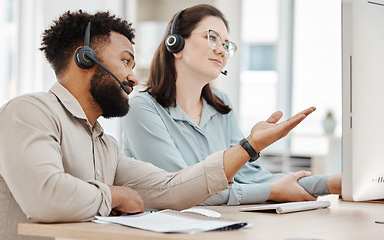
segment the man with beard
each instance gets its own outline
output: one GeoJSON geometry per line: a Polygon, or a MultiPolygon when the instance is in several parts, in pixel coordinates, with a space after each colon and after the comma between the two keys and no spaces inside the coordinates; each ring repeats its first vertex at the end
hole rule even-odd
{"type": "MultiPolygon", "coordinates": [[[[128,108],[128,94],[138,82],[133,71],[135,65],[133,45],[134,34],[131,24],[106,12],[99,12],[92,15],[81,11],[64,13],[44,34],[41,48],[54,70],[58,80],[47,93],[28,94],[13,99],[0,108],[0,239],[27,239],[22,236],[17,236],[17,224],[21,222],[37,221],[42,222],[68,222],[88,220],[97,215],[106,216],[112,213],[134,213],[143,212],[144,208],[162,209],[166,208],[181,209],[190,207],[203,201],[230,186],[236,173],[250,158],[249,149],[258,152],[284,136],[315,109],[309,108],[281,123],[276,123],[282,116],[281,112],[274,113],[268,119],[255,125],[247,139],[249,143],[247,148],[238,145],[208,156],[205,161],[175,173],[169,173],[150,164],[126,157],[121,151],[115,139],[105,133],[97,120],[101,115],[107,118],[126,115],[128,108]],[[85,45],[84,34],[91,21],[90,46],[95,53],[86,54],[85,61],[100,62],[114,74],[116,78],[97,65],[88,68],[79,60],[85,45]]],[[[151,151],[150,144],[147,151],[151,151]]]]}

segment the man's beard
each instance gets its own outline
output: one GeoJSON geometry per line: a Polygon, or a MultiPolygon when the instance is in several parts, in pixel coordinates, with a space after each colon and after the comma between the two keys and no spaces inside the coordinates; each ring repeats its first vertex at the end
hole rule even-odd
{"type": "Polygon", "coordinates": [[[98,66],[95,66],[95,72],[91,80],[90,92],[92,96],[95,101],[100,107],[102,111],[102,116],[106,118],[119,117],[126,115],[129,109],[129,105],[122,92],[120,85],[117,85],[115,79],[98,66]]]}

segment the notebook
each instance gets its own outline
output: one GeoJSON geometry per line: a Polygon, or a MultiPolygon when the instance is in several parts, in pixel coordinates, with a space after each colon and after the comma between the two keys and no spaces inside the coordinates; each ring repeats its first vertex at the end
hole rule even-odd
{"type": "Polygon", "coordinates": [[[260,211],[264,212],[269,211],[276,211],[276,213],[281,214],[294,212],[312,210],[320,208],[326,208],[330,206],[330,202],[328,201],[305,201],[301,202],[297,202],[281,203],[266,205],[241,208],[240,211],[247,212],[260,211]]]}
{"type": "Polygon", "coordinates": [[[146,230],[165,233],[196,233],[206,231],[223,231],[239,229],[247,225],[248,222],[223,219],[215,219],[210,217],[202,216],[191,213],[183,213],[173,210],[163,210],[163,211],[143,213],[142,214],[111,217],[104,217],[96,216],[96,220],[93,222],[102,223],[113,223],[131,227],[146,230]]]}

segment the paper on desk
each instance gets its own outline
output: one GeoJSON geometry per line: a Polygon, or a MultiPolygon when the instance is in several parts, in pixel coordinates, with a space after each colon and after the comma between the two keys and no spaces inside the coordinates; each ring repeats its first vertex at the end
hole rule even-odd
{"type": "Polygon", "coordinates": [[[305,201],[301,202],[295,202],[283,203],[267,205],[258,206],[243,208],[239,210],[242,211],[259,211],[276,210],[276,213],[281,214],[295,212],[301,211],[312,210],[320,208],[326,208],[330,206],[330,202],[328,201],[305,201]]]}
{"type": "Polygon", "coordinates": [[[96,222],[114,223],[136,228],[158,232],[167,233],[194,233],[206,231],[221,230],[219,231],[228,230],[232,230],[241,228],[247,225],[247,223],[242,221],[237,221],[218,219],[214,219],[202,216],[195,216],[194,214],[182,213],[172,210],[164,210],[162,211],[138,215],[132,215],[113,217],[104,217],[96,216],[97,220],[96,222]]]}

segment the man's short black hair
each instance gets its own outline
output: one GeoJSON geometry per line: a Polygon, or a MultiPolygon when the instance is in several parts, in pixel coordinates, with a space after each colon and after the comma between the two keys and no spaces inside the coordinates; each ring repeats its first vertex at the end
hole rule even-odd
{"type": "Polygon", "coordinates": [[[98,12],[94,14],[90,14],[79,10],[75,12],[69,11],[60,16],[58,20],[54,21],[53,25],[43,33],[43,36],[40,50],[44,52],[47,59],[55,71],[56,75],[58,75],[67,68],[76,49],[84,45],[84,40],[85,32],[88,22],[91,21],[91,36],[90,45],[96,52],[96,53],[101,51],[101,44],[106,44],[109,40],[110,32],[113,31],[121,34],[127,37],[132,44],[134,44],[134,30],[131,26],[132,24],[107,12],[98,12]]]}

